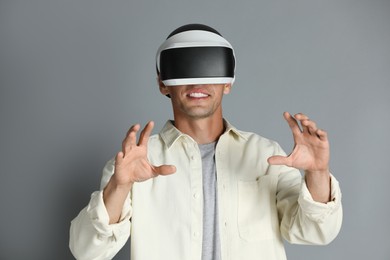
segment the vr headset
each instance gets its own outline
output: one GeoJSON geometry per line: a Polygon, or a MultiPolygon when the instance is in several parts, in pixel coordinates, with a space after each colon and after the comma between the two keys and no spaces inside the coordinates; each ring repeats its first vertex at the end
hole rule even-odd
{"type": "Polygon", "coordinates": [[[235,78],[235,58],[234,51],[230,43],[225,39],[214,29],[205,25],[197,24],[190,24],[180,27],[172,32],[158,50],[156,57],[156,63],[157,71],[164,85],[169,86],[207,84],[220,84],[233,83],[235,78]]]}

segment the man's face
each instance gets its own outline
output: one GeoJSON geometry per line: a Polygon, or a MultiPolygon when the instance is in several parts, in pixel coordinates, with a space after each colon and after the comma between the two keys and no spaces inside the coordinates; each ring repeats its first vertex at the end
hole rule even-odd
{"type": "Polygon", "coordinates": [[[165,86],[160,83],[160,92],[165,95],[170,94],[174,112],[176,118],[183,117],[193,119],[200,119],[213,116],[217,112],[222,113],[221,103],[223,95],[230,92],[231,84],[210,84],[194,85],[172,86],[165,86]]]}

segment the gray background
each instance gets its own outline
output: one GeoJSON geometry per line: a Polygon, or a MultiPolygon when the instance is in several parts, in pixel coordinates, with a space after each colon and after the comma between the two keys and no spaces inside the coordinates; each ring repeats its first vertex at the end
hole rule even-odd
{"type": "MultiPolygon", "coordinates": [[[[72,259],[68,246],[70,220],[88,203],[90,194],[99,187],[102,166],[120,149],[121,140],[130,125],[153,119],[156,123],[155,133],[171,115],[170,101],[158,92],[154,64],[155,51],[168,33],[182,24],[195,22],[206,23],[218,29],[235,47],[237,58],[237,79],[232,92],[224,101],[224,111],[226,118],[241,129],[255,132],[278,141],[289,152],[293,144],[289,129],[282,117],[282,111],[305,112],[329,133],[332,153],[331,168],[342,185],[345,216],[342,229],[337,239],[328,246],[287,246],[288,259],[390,259],[389,232],[389,184],[388,160],[390,121],[390,1],[298,0],[262,1],[149,1],[47,0],[0,0],[0,7],[0,206],[0,259],[72,259]]],[[[129,242],[115,259],[129,259],[129,242]]]]}

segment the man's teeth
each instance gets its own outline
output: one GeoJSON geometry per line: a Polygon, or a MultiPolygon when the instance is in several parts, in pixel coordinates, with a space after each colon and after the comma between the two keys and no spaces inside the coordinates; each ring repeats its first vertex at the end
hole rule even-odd
{"type": "Polygon", "coordinates": [[[190,97],[199,98],[205,97],[209,96],[203,93],[190,93],[189,97],[190,95],[190,97]]]}

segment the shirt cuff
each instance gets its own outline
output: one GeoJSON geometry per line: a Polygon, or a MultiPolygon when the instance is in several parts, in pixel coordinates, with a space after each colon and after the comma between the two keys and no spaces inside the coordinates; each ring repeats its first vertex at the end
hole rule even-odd
{"type": "Polygon", "coordinates": [[[111,237],[117,240],[123,236],[128,236],[130,228],[130,221],[131,213],[130,198],[128,197],[125,202],[122,211],[121,217],[119,222],[114,224],[109,224],[109,216],[104,203],[103,198],[103,191],[97,191],[92,193],[90,201],[87,208],[87,213],[91,221],[92,225],[98,233],[98,236],[102,239],[111,237]]]}
{"type": "Polygon", "coordinates": [[[339,184],[335,177],[331,173],[331,202],[323,203],[314,201],[308,189],[305,181],[303,177],[300,195],[299,194],[298,202],[304,214],[309,218],[319,223],[323,223],[327,217],[335,212],[340,208],[341,204],[341,198],[342,196],[339,184]]]}

